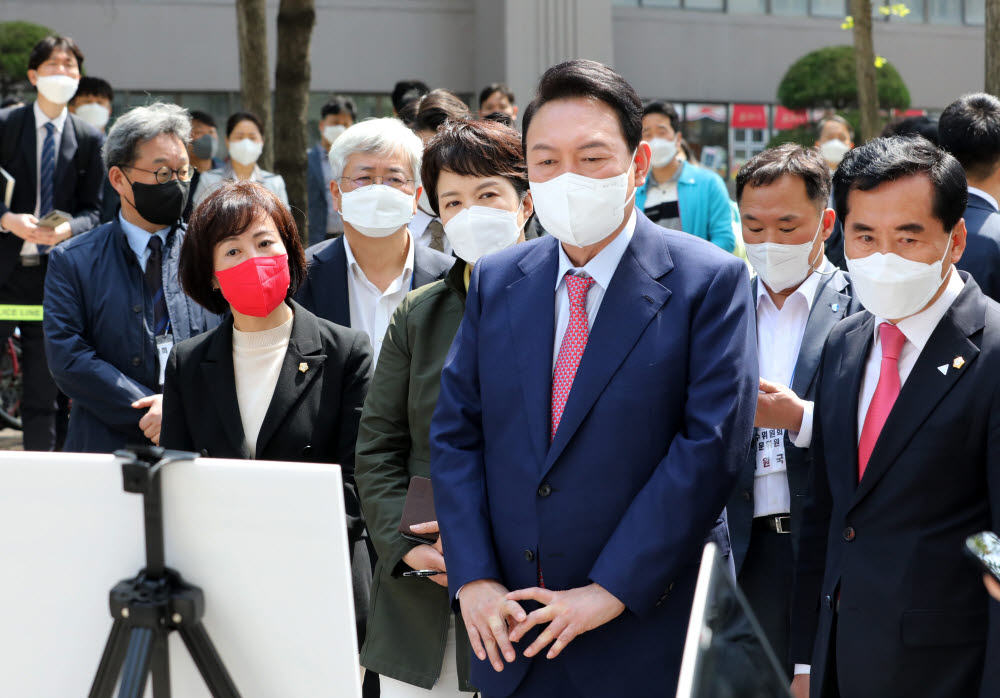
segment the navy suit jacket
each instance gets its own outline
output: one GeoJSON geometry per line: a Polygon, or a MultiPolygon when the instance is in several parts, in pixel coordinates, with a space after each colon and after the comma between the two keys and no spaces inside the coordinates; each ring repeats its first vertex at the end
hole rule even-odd
{"type": "Polygon", "coordinates": [[[813,440],[814,463],[805,504],[793,608],[793,662],[812,664],[810,696],[828,698],[830,657],[835,655],[840,695],[853,697],[914,696],[937,698],[1000,696],[1000,668],[994,660],[1000,650],[1000,605],[991,605],[976,567],[962,555],[966,536],[987,529],[1000,530],[1000,337],[1000,305],[986,297],[966,272],[960,272],[967,285],[937,325],[906,380],[875,445],[862,480],[858,483],[858,404],[864,369],[874,336],[875,317],[864,311],[844,320],[832,331],[822,357],[813,440]]]}
{"type": "MultiPolygon", "coordinates": [[[[758,373],[748,276],[744,264],[712,244],[682,232],[664,230],[637,211],[636,230],[604,296],[554,440],[549,441],[558,240],[547,236],[480,259],[473,272],[464,318],[444,366],[440,395],[431,428],[431,469],[452,597],[466,583],[492,577],[512,590],[537,586],[539,562],[548,588],[559,590],[599,583],[628,607],[618,618],[575,639],[560,656],[574,685],[548,687],[549,695],[610,696],[662,696],[674,693],[702,545],[724,505],[748,450],[756,402],[758,373]]],[[[507,696],[519,685],[532,662],[522,654],[537,632],[520,641],[517,660],[500,673],[472,656],[472,682],[488,695],[507,696]]]]}
{"type": "MultiPolygon", "coordinates": [[[[803,336],[793,375],[791,389],[803,400],[815,401],[816,386],[822,350],[831,331],[840,320],[862,309],[859,301],[852,297],[849,276],[838,269],[834,274],[824,277],[816,291],[803,336]]],[[[756,465],[756,434],[751,448],[727,507],[729,532],[735,566],[738,574],[746,558],[750,541],[754,507],[754,476],[756,465]]],[[[785,448],[788,484],[789,482],[792,528],[791,538],[794,554],[798,549],[798,529],[808,476],[812,461],[809,449],[796,448],[786,434],[785,448]]],[[[758,277],[751,282],[752,296],[756,302],[758,277]]]]}
{"type": "MultiPolygon", "coordinates": [[[[319,317],[350,328],[350,307],[348,291],[347,260],[343,235],[307,248],[308,277],[295,296],[296,301],[319,317]]],[[[444,278],[454,263],[454,258],[414,242],[414,268],[412,278],[412,290],[444,278]]]]}
{"type": "Polygon", "coordinates": [[[966,247],[961,259],[955,266],[970,273],[985,294],[994,300],[1000,301],[1000,213],[987,201],[974,193],[970,193],[964,217],[968,233],[966,247]]]}
{"type": "Polygon", "coordinates": [[[307,188],[309,232],[308,241],[310,246],[323,242],[326,236],[327,229],[328,209],[327,198],[330,182],[324,177],[322,162],[327,156],[327,152],[323,148],[321,143],[317,143],[308,151],[307,188]]]}

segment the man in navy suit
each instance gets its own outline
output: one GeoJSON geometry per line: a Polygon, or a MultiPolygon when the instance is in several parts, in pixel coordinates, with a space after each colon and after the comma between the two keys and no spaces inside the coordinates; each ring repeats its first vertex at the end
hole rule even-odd
{"type": "Polygon", "coordinates": [[[0,166],[15,180],[9,207],[4,202],[7,182],[0,177],[0,305],[39,310],[36,316],[5,317],[0,323],[0,344],[19,326],[23,351],[24,389],[22,408],[25,449],[47,451],[56,448],[56,388],[46,360],[41,309],[49,249],[98,225],[104,170],[100,157],[101,133],[66,109],[79,83],[83,56],[77,44],[68,37],[50,36],[35,44],[29,57],[28,79],[39,91],[35,102],[26,106],[0,111],[0,166]],[[54,227],[38,226],[39,219],[54,211],[64,212],[72,218],[54,227]]]}
{"type": "Polygon", "coordinates": [[[968,204],[964,216],[967,232],[966,250],[956,267],[970,273],[985,294],[1000,302],[1000,178],[1000,99],[990,94],[980,93],[964,96],[949,105],[942,114],[938,126],[941,146],[955,156],[964,169],[968,182],[968,204]]]}
{"type": "Polygon", "coordinates": [[[1000,526],[1000,412],[995,404],[1000,385],[1000,305],[988,298],[970,275],[955,268],[965,250],[966,179],[955,158],[921,138],[878,138],[848,154],[833,177],[837,215],[844,220],[846,258],[854,292],[867,311],[844,319],[831,333],[821,361],[812,446],[814,461],[803,511],[793,610],[793,661],[811,664],[810,687],[798,687],[797,695],[830,698],[1000,696],[1000,672],[995,661],[1000,637],[1000,617],[990,604],[978,570],[962,553],[966,536],[1000,526]]]}
{"type": "Polygon", "coordinates": [[[472,680],[487,696],[664,696],[674,691],[702,545],[731,491],[750,444],[758,381],[751,302],[746,271],[734,257],[691,235],[659,228],[633,207],[634,192],[649,172],[650,148],[641,139],[642,104],[635,90],[616,72],[594,61],[574,60],[548,69],[524,115],[525,150],[535,209],[550,236],[480,259],[473,272],[464,318],[443,370],[441,392],[431,429],[432,476],[451,594],[460,607],[473,646],[472,680]]]}
{"type": "Polygon", "coordinates": [[[321,118],[319,123],[320,141],[309,149],[307,178],[309,229],[309,245],[315,245],[322,242],[326,239],[343,233],[343,223],[339,214],[333,206],[330,183],[332,177],[328,156],[329,151],[334,141],[356,121],[356,109],[352,99],[334,95],[321,109],[321,118]]]}

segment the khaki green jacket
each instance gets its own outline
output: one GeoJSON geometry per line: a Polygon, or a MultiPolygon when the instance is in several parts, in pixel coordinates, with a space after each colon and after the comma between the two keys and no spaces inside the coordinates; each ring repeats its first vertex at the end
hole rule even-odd
{"type": "MultiPolygon", "coordinates": [[[[356,451],[355,472],[363,513],[379,558],[373,578],[366,639],[361,654],[361,664],[372,671],[428,690],[436,683],[442,665],[451,611],[447,590],[427,578],[404,578],[400,575],[409,568],[400,559],[415,546],[398,533],[410,476],[430,477],[429,428],[439,394],[442,366],[463,317],[466,295],[464,280],[465,263],[458,260],[445,279],[409,292],[390,322],[362,414],[356,451]]],[[[469,643],[461,617],[456,615],[457,657],[461,691],[475,691],[469,683],[469,643]]]]}

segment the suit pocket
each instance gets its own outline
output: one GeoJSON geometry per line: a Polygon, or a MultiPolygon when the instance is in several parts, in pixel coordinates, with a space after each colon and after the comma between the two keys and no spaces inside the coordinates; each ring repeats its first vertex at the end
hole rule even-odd
{"type": "Polygon", "coordinates": [[[903,612],[902,623],[902,637],[904,645],[908,647],[919,647],[942,646],[985,643],[986,639],[988,614],[984,612],[973,612],[926,610],[912,610],[903,612]]]}

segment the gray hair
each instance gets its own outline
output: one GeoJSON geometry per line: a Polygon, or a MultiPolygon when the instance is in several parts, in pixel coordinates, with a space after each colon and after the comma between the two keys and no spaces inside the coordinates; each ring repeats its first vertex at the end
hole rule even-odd
{"type": "Polygon", "coordinates": [[[102,150],[106,171],[115,166],[121,167],[131,165],[135,162],[137,146],[162,134],[173,134],[186,144],[190,141],[191,122],[187,110],[177,105],[159,102],[146,106],[136,107],[118,118],[108,134],[102,150]]]}
{"type": "Polygon", "coordinates": [[[375,154],[385,156],[401,151],[408,158],[415,180],[419,183],[423,144],[420,138],[397,118],[377,118],[363,121],[350,127],[336,139],[329,151],[329,160],[333,180],[339,180],[343,175],[347,160],[352,155],[358,153],[375,154]]]}

